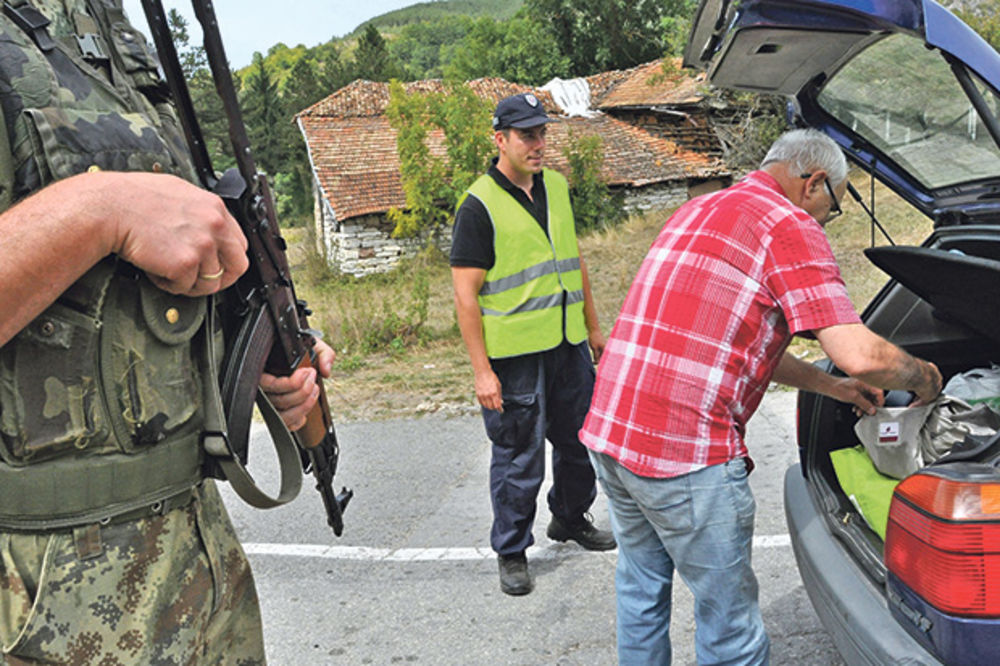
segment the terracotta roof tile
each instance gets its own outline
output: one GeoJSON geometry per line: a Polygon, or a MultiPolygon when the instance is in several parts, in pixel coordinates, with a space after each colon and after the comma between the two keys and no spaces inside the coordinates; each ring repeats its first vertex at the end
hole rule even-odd
{"type": "Polygon", "coordinates": [[[683,149],[677,144],[607,115],[602,114],[591,118],[571,118],[549,125],[546,165],[568,175],[569,163],[563,154],[563,148],[569,144],[571,131],[576,136],[598,135],[602,138],[604,155],[602,175],[609,185],[635,187],[658,183],[692,179],[705,179],[729,173],[725,164],[717,158],[683,149]]]}
{"type": "MultiPolygon", "coordinates": [[[[356,80],[299,113],[299,117],[311,116],[344,118],[382,116],[390,101],[389,84],[364,80],[356,80]]],[[[558,112],[559,110],[550,93],[528,86],[512,83],[500,78],[480,78],[465,83],[481,97],[495,104],[502,98],[522,92],[532,92],[538,97],[547,111],[558,112]]],[[[404,89],[409,93],[445,92],[446,87],[441,79],[434,79],[404,83],[404,89]]]]}
{"type": "MultiPolygon", "coordinates": [[[[405,207],[405,197],[401,185],[395,132],[382,114],[388,101],[388,84],[356,80],[298,115],[298,119],[307,141],[312,162],[323,194],[329,201],[338,220],[384,212],[393,206],[405,207]]],[[[579,135],[599,134],[604,143],[603,175],[609,184],[635,186],[728,174],[728,169],[718,158],[684,149],[676,143],[604,114],[589,118],[566,118],[549,126],[546,165],[567,174],[569,165],[561,150],[569,143],[569,132],[579,135]]],[[[533,89],[497,79],[478,79],[467,84],[483,97],[496,101],[510,94],[533,89]]],[[[444,156],[443,137],[439,130],[427,137],[431,154],[444,156]]],[[[422,81],[407,85],[410,90],[444,91],[441,81],[422,81]]],[[[533,90],[550,112],[555,111],[555,104],[548,92],[533,90]]]]}
{"type": "Polygon", "coordinates": [[[588,78],[591,88],[592,108],[604,110],[627,107],[679,106],[698,104],[704,95],[699,91],[704,84],[704,74],[693,77],[686,72],[680,70],[680,60],[676,59],[674,64],[676,72],[669,75],[664,74],[661,59],[629,69],[603,73],[588,78]]]}

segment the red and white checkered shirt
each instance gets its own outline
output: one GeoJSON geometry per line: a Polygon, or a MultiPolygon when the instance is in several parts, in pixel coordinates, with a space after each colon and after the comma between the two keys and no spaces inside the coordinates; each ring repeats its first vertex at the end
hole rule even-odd
{"type": "Polygon", "coordinates": [[[748,455],[744,441],[745,424],[758,406],[781,355],[794,334],[840,324],[859,323],[823,229],[811,216],[788,200],[772,176],[757,170],[730,188],[688,201],[668,220],[642,264],[626,298],[599,364],[591,407],[579,437],[588,448],[608,454],[634,473],[649,477],[672,477],[748,455]]]}

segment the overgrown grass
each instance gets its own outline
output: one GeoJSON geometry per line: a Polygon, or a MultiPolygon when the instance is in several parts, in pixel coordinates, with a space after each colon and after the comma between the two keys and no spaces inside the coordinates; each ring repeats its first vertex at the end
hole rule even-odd
{"type": "Polygon", "coordinates": [[[405,261],[390,273],[356,278],[333,271],[317,251],[309,229],[283,229],[291,251],[297,296],[306,300],[313,312],[309,324],[322,331],[337,354],[330,394],[331,405],[340,418],[349,420],[403,416],[470,404],[471,384],[454,376],[456,372],[464,372],[466,363],[456,324],[447,256],[432,247],[405,261]]]}
{"type": "MultiPolygon", "coordinates": [[[[335,274],[310,247],[312,242],[306,229],[285,229],[291,247],[298,296],[307,300],[314,313],[310,323],[323,331],[339,354],[328,394],[338,420],[400,418],[434,412],[476,413],[472,374],[456,324],[447,256],[433,249],[405,262],[391,273],[357,279],[335,274]]],[[[582,236],[579,243],[589,271],[599,318],[605,333],[609,333],[639,264],[671,210],[663,210],[629,218],[620,225],[582,236]]],[[[845,214],[826,228],[855,307],[861,310],[888,279],[866,260],[862,251],[872,243],[868,216],[852,201],[843,202],[845,214]]],[[[898,244],[918,244],[931,232],[930,222],[882,186],[876,186],[876,214],[898,244]]],[[[815,343],[796,340],[790,349],[799,356],[812,360],[822,354],[815,343]]],[[[857,189],[867,196],[868,178],[860,172],[851,175],[857,189]]],[[[888,242],[878,234],[876,244],[888,242]]]]}
{"type": "Polygon", "coordinates": [[[416,256],[404,261],[392,272],[358,278],[338,273],[328,266],[314,245],[308,230],[285,230],[286,240],[297,248],[295,256],[300,261],[293,269],[299,297],[306,299],[314,313],[312,322],[325,332],[327,341],[343,356],[367,355],[380,352],[400,352],[453,334],[455,323],[450,292],[445,293],[440,287],[450,283],[450,271],[446,258],[440,250],[428,248],[416,256]]]}

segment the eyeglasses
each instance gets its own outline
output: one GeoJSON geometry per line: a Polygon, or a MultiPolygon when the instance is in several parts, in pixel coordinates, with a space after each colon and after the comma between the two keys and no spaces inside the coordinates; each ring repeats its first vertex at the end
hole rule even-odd
{"type": "MultiPolygon", "coordinates": [[[[826,222],[839,216],[843,213],[830,182],[828,177],[824,179],[824,184],[830,198],[831,202],[830,210],[824,222],[826,222]]],[[[807,179],[814,175],[811,173],[800,174],[800,178],[807,179]]]]}

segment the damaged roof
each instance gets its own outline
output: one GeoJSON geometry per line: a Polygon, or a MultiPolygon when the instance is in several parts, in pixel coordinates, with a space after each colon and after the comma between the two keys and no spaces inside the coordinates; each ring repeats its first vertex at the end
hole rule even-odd
{"type": "Polygon", "coordinates": [[[693,76],[686,70],[681,69],[680,58],[671,61],[666,70],[661,59],[629,69],[606,72],[586,77],[591,89],[592,107],[599,110],[665,107],[688,107],[698,105],[705,98],[701,89],[705,86],[704,73],[693,76]]]}
{"type": "MultiPolygon", "coordinates": [[[[395,131],[384,114],[389,101],[389,84],[356,80],[298,114],[297,119],[307,142],[311,161],[323,195],[328,201],[338,221],[369,214],[381,214],[393,207],[405,207],[406,202],[400,178],[395,131]]],[[[716,157],[682,148],[679,144],[602,113],[589,117],[565,117],[549,92],[495,78],[485,78],[466,82],[478,95],[494,104],[504,97],[521,92],[532,92],[540,99],[549,113],[562,120],[549,125],[546,165],[565,174],[570,170],[562,151],[570,142],[570,132],[578,136],[597,134],[602,137],[604,152],[602,174],[609,185],[636,187],[658,183],[711,178],[729,174],[728,168],[716,157]]],[[[625,99],[629,90],[647,91],[632,82],[641,80],[639,75],[628,69],[605,86],[601,100],[625,99]]],[[[445,92],[445,86],[441,80],[427,80],[403,84],[408,92],[445,92]]],[[[444,157],[443,132],[435,130],[428,134],[428,146],[432,154],[444,157]]]]}
{"type": "MultiPolygon", "coordinates": [[[[384,114],[390,100],[389,84],[358,79],[352,82],[299,113],[297,117],[318,117],[339,118],[376,117],[384,114]]],[[[523,92],[533,92],[549,113],[560,113],[561,111],[549,93],[527,86],[512,83],[500,78],[490,77],[465,82],[478,96],[495,103],[506,97],[523,92]]],[[[403,87],[408,94],[421,93],[444,93],[447,89],[441,78],[404,83],[403,87]]]]}

